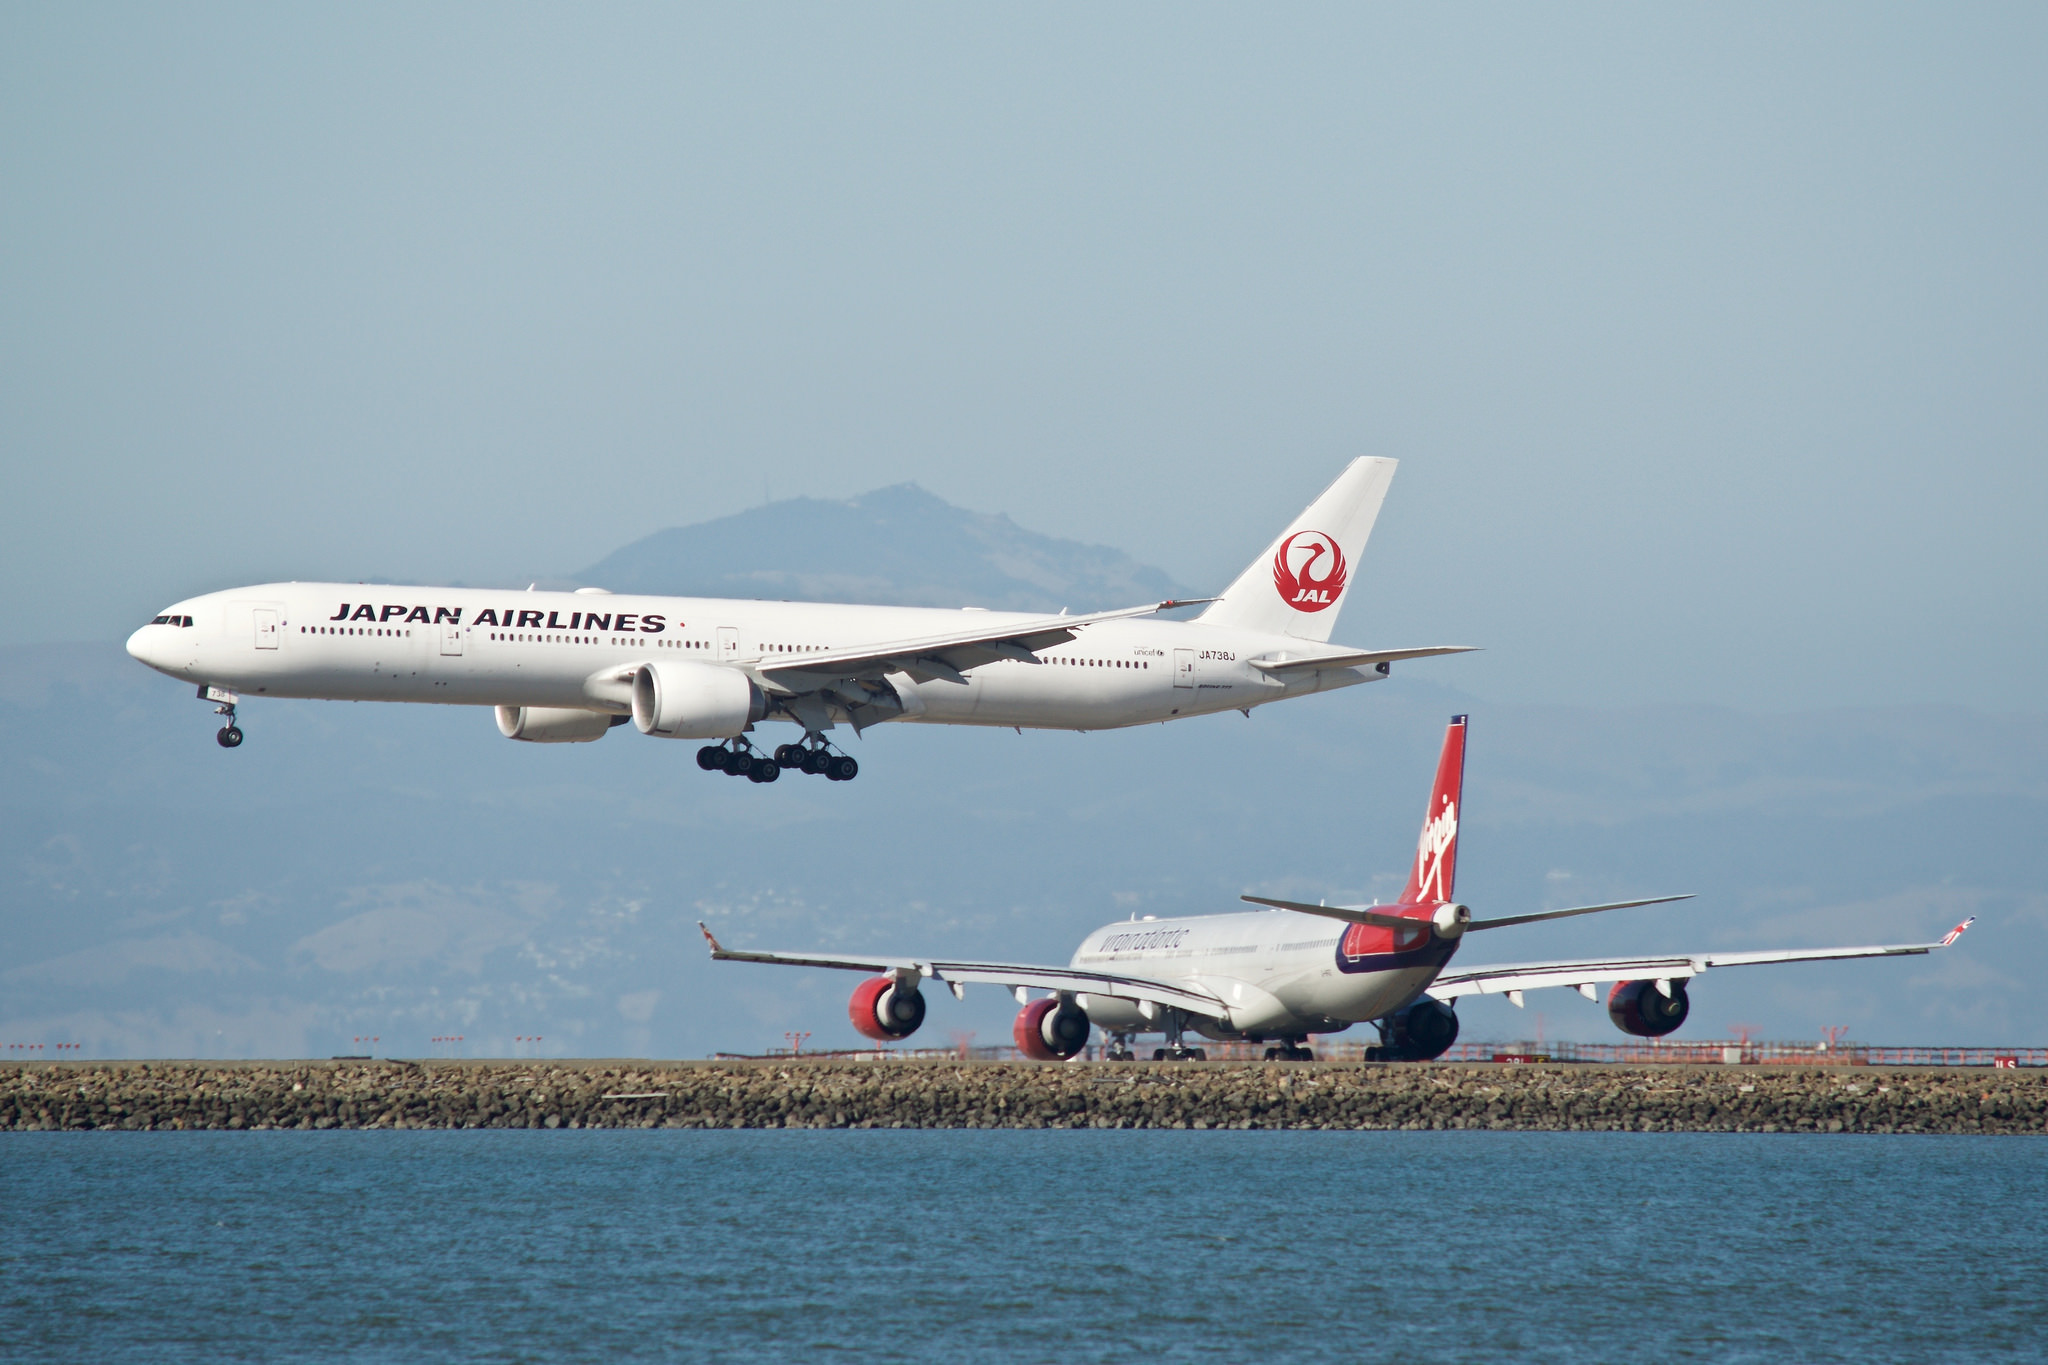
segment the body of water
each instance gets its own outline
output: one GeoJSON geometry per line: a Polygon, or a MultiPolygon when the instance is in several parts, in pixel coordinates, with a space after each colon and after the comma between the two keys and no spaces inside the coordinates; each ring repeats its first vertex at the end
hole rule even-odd
{"type": "Polygon", "coordinates": [[[511,1361],[719,1359],[1021,1361],[1217,1360],[1894,1361],[2048,1360],[2048,1143],[2021,1138],[1459,1133],[898,1131],[582,1132],[33,1133],[0,1138],[7,1235],[0,1242],[0,1356],[11,1361],[143,1360],[511,1361]]]}

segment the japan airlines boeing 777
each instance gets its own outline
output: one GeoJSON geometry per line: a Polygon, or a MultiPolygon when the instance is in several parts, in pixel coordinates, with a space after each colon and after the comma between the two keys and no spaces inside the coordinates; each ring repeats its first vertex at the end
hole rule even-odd
{"type": "Polygon", "coordinates": [[[1465,646],[1352,650],[1327,643],[1397,462],[1366,457],[1355,461],[1195,620],[1153,619],[1179,601],[1077,615],[619,595],[588,587],[569,594],[296,582],[214,592],[169,606],[128,640],[128,652],[157,670],[194,684],[225,720],[216,737],[228,749],[243,742],[235,708],[246,695],[492,706],[505,737],[543,743],[591,742],[630,720],[644,735],[723,742],[699,748],[699,765],[765,783],[791,767],[845,781],[859,766],[825,739],[837,723],[859,731],[883,721],[1080,730],[1108,729],[1253,706],[1384,678],[1397,660],[1464,652],[1465,646]],[[802,739],[763,755],[747,738],[756,723],[771,719],[800,726],[802,739]]]}
{"type": "Polygon", "coordinates": [[[924,1019],[923,981],[939,981],[960,997],[966,984],[996,983],[1013,991],[1022,1007],[1013,1026],[1018,1048],[1037,1060],[1063,1060],[1079,1054],[1097,1025],[1109,1035],[1108,1059],[1129,1061],[1136,1033],[1164,1033],[1154,1059],[1202,1057],[1183,1040],[1189,1029],[1208,1039],[1274,1042],[1267,1060],[1310,1060],[1307,1037],[1372,1021],[1382,1043],[1367,1056],[1379,1060],[1425,1060],[1441,1055],[1458,1037],[1457,997],[1503,993],[1519,1006],[1524,990],[1568,986],[1597,1001],[1597,984],[1612,983],[1606,998],[1610,1019],[1627,1034],[1654,1037],[1674,1032],[1688,1017],[1687,980],[1713,967],[1929,953],[1955,941],[1973,921],[1965,920],[1936,943],[1598,958],[1446,970],[1467,933],[1690,898],[1669,896],[1481,919],[1453,900],[1467,718],[1458,715],[1447,730],[1414,864],[1398,902],[1382,906],[1332,906],[1245,896],[1268,911],[1113,923],[1087,936],[1066,967],[885,957],[849,957],[726,950],[700,922],[715,959],[876,972],[854,990],[849,1007],[853,1026],[878,1042],[907,1038],[924,1019]]]}

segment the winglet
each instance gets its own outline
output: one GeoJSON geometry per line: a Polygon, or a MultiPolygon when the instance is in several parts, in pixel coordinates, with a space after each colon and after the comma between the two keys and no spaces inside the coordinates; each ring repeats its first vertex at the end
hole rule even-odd
{"type": "Polygon", "coordinates": [[[698,926],[709,947],[714,958],[722,957],[725,951],[705,924],[700,920],[698,926]]]}
{"type": "Polygon", "coordinates": [[[1940,942],[1940,946],[1945,947],[1949,946],[1962,936],[1965,931],[1973,924],[1976,917],[1972,916],[1965,919],[1946,934],[1940,942]]]}

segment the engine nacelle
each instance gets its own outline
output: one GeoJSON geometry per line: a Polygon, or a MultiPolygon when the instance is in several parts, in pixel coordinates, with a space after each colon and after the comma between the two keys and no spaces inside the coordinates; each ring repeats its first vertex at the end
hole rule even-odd
{"type": "Polygon", "coordinates": [[[642,734],[676,739],[710,739],[738,737],[750,722],[762,719],[766,711],[766,698],[758,686],[736,668],[686,661],[658,661],[642,664],[632,675],[632,718],[642,734]]]}
{"type": "Polygon", "coordinates": [[[615,724],[623,723],[625,718],[604,712],[573,708],[543,707],[520,707],[500,705],[495,708],[497,726],[504,736],[517,740],[542,743],[581,743],[598,740],[615,724]]]}
{"type": "Polygon", "coordinates": [[[1684,1023],[1689,1014],[1689,1001],[1682,978],[1668,981],[1669,996],[1659,990],[1655,981],[1646,980],[1618,982],[1610,994],[1606,1007],[1611,1019],[1619,1029],[1634,1036],[1659,1037],[1672,1033],[1684,1023]]]}
{"type": "Polygon", "coordinates": [[[1425,997],[1379,1022],[1384,1045],[1367,1051],[1368,1060],[1393,1061],[1424,1061],[1440,1056],[1456,1041],[1459,1031],[1458,1017],[1451,1007],[1439,1001],[1425,997]]]}
{"type": "Polygon", "coordinates": [[[926,1008],[921,992],[914,988],[902,988],[894,975],[868,978],[855,989],[849,1003],[849,1016],[854,1027],[865,1036],[884,1043],[899,1040],[915,1032],[925,1018],[926,1008]]]}
{"type": "Polygon", "coordinates": [[[1017,1045],[1027,1058],[1043,1061],[1064,1061],[1078,1054],[1087,1043],[1092,1027],[1089,1016],[1077,1005],[1054,997],[1028,1002],[1017,1015],[1013,1025],[1013,1035],[1017,1045]]]}

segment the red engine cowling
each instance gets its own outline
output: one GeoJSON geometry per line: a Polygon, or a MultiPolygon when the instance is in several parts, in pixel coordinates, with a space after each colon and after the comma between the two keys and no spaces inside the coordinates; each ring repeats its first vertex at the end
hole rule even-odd
{"type": "Polygon", "coordinates": [[[1668,997],[1658,990],[1654,981],[1619,981],[1610,994],[1606,1007],[1611,1019],[1619,1029],[1634,1036],[1659,1037],[1672,1033],[1684,1023],[1689,1013],[1689,1003],[1683,980],[1670,980],[1668,997]]]}
{"type": "Polygon", "coordinates": [[[863,1035],[881,1042],[897,1041],[914,1033],[924,1020],[926,1009],[921,993],[915,989],[902,989],[893,975],[866,979],[854,991],[849,1003],[849,1013],[852,1024],[863,1035]]]}
{"type": "Polygon", "coordinates": [[[1029,1002],[1017,1015],[1013,1025],[1013,1035],[1020,1050],[1029,1058],[1042,1061],[1064,1061],[1078,1054],[1087,1043],[1092,1027],[1087,1015],[1077,1006],[1052,997],[1029,1002]]]}

